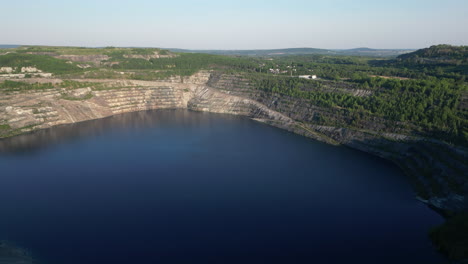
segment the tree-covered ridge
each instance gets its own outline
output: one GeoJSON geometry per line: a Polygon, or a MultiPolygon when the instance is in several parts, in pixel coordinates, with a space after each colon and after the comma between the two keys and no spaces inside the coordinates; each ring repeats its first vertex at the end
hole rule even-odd
{"type": "Polygon", "coordinates": [[[414,52],[406,54],[400,55],[398,58],[399,61],[408,63],[423,64],[444,64],[453,65],[468,64],[468,46],[461,46],[441,45],[437,45],[427,48],[418,50],[414,52]]]}
{"type": "MultiPolygon", "coordinates": [[[[324,86],[323,81],[313,81],[295,78],[263,75],[258,75],[251,75],[251,80],[255,87],[268,93],[273,93],[308,100],[310,104],[328,108],[333,108],[340,111],[346,110],[347,114],[352,117],[350,123],[340,125],[345,126],[353,126],[363,119],[371,120],[373,116],[380,117],[392,121],[401,126],[405,124],[421,135],[437,137],[455,143],[467,144],[468,140],[468,117],[466,109],[460,109],[459,104],[462,93],[467,92],[467,86],[457,84],[452,80],[447,79],[441,80],[434,78],[423,80],[406,80],[375,78],[371,77],[352,79],[348,82],[357,83],[359,88],[373,91],[371,95],[361,97],[345,93],[327,92],[320,88],[324,86]]],[[[327,84],[333,87],[339,84],[327,84]]]]}

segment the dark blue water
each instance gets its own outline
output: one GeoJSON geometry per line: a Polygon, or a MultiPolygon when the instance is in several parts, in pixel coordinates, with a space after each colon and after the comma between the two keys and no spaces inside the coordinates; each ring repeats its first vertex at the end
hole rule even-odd
{"type": "Polygon", "coordinates": [[[441,263],[441,257],[433,250],[427,235],[429,228],[442,222],[442,218],[414,199],[414,194],[404,176],[395,166],[381,159],[346,148],[327,145],[240,117],[174,110],[135,113],[46,130],[0,142],[0,233],[0,239],[6,239],[30,250],[33,255],[45,263],[57,264],[150,263],[441,263]]]}

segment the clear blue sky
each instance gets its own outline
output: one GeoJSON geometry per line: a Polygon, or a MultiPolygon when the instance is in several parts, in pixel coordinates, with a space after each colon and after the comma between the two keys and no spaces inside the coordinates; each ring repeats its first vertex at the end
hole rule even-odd
{"type": "Polygon", "coordinates": [[[362,47],[383,48],[421,48],[436,44],[468,45],[468,0],[394,0],[390,1],[368,0],[267,0],[164,0],[135,0],[131,1],[117,0],[30,0],[12,1],[4,0],[0,5],[1,13],[0,20],[2,24],[0,36],[0,44],[32,44],[86,46],[145,46],[175,48],[208,49],[259,49],[297,47],[329,48],[333,49],[362,47]]]}

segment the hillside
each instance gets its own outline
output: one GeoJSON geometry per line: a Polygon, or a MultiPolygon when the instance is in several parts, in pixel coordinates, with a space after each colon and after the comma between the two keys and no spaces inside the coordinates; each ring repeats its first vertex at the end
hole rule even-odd
{"type": "MultiPolygon", "coordinates": [[[[394,57],[414,51],[409,49],[379,49],[365,48],[343,49],[329,49],[307,48],[297,48],[275,49],[264,49],[242,50],[203,50],[170,48],[162,50],[168,50],[177,53],[195,53],[219,55],[238,56],[265,57],[270,57],[294,55],[334,55],[351,56],[378,57],[385,58],[394,57]]],[[[20,45],[0,45],[0,49],[13,49],[21,47],[20,45]]],[[[142,48],[138,47],[128,47],[127,49],[154,49],[156,48],[146,47],[142,48]]],[[[29,49],[33,47],[37,49],[45,48],[45,46],[29,46],[29,49]]],[[[69,50],[73,50],[79,49],[78,47],[68,47],[69,50]]],[[[104,49],[105,47],[94,48],[97,49],[104,49]]]]}
{"type": "Polygon", "coordinates": [[[418,50],[414,52],[409,53],[398,56],[397,60],[404,63],[422,64],[435,65],[464,65],[468,64],[468,46],[435,45],[428,48],[418,50]]]}
{"type": "Polygon", "coordinates": [[[405,49],[381,49],[361,48],[357,48],[355,49],[341,50],[340,49],[338,53],[342,55],[355,56],[360,56],[379,57],[393,57],[408,53],[413,51],[415,50],[405,49]]]}
{"type": "Polygon", "coordinates": [[[276,49],[260,50],[262,49],[256,50],[199,50],[177,49],[168,49],[174,52],[189,53],[199,53],[219,55],[242,56],[272,56],[295,55],[318,54],[337,54],[337,52],[331,50],[310,48],[292,48],[288,49],[276,49]]]}
{"type": "Polygon", "coordinates": [[[176,49],[168,49],[174,52],[191,53],[200,53],[220,55],[240,56],[275,57],[279,56],[298,55],[331,55],[354,56],[384,57],[394,57],[412,51],[412,50],[384,49],[377,49],[363,48],[351,49],[337,50],[327,49],[305,48],[291,48],[289,49],[282,49],[260,50],[198,50],[176,49]]]}

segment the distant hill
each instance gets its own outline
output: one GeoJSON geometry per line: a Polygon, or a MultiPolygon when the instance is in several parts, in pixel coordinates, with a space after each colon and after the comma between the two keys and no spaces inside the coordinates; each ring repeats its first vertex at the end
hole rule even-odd
{"type": "Polygon", "coordinates": [[[242,56],[276,56],[299,55],[334,55],[357,56],[380,57],[395,57],[402,54],[410,52],[415,50],[386,49],[381,49],[361,48],[342,50],[334,50],[311,48],[294,48],[282,49],[260,50],[199,50],[177,49],[168,49],[173,52],[190,53],[200,53],[221,55],[242,56]]]}
{"type": "Polygon", "coordinates": [[[367,52],[378,51],[378,49],[374,49],[365,47],[361,47],[361,48],[348,49],[344,51],[353,52],[367,52]]]}
{"type": "MultiPolygon", "coordinates": [[[[331,49],[305,48],[296,48],[274,49],[241,50],[196,50],[172,48],[166,49],[173,52],[188,53],[199,53],[219,55],[240,56],[264,57],[297,55],[332,55],[355,56],[378,57],[396,57],[400,55],[414,51],[415,50],[403,49],[375,49],[364,47],[360,48],[335,50],[331,49]]],[[[22,45],[0,45],[0,49],[17,48],[22,45]]],[[[130,47],[134,49],[138,47],[130,47]]]]}
{"type": "Polygon", "coordinates": [[[409,53],[398,56],[397,61],[402,63],[411,64],[434,65],[468,65],[468,46],[437,45],[427,48],[421,49],[414,52],[409,53]]]}
{"type": "Polygon", "coordinates": [[[331,50],[311,48],[290,48],[286,49],[282,49],[260,50],[199,50],[177,49],[168,49],[173,52],[192,53],[200,53],[221,55],[244,56],[273,56],[292,55],[296,55],[319,54],[337,54],[337,52],[331,50]]]}
{"type": "Polygon", "coordinates": [[[339,53],[343,55],[356,56],[380,57],[394,57],[414,51],[415,50],[407,49],[375,49],[364,47],[360,48],[351,49],[343,50],[338,50],[339,53]]]}
{"type": "Polygon", "coordinates": [[[9,45],[5,44],[1,45],[0,43],[0,49],[1,49],[16,48],[21,46],[19,45],[9,45]]]}

